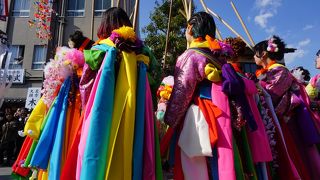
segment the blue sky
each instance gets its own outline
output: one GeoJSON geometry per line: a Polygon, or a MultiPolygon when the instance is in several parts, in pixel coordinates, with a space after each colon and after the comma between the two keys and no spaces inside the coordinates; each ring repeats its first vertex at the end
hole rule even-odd
{"type": "MultiPolygon", "coordinates": [[[[233,1],[247,26],[256,44],[274,34],[279,36],[284,40],[288,47],[293,47],[298,49],[295,53],[287,54],[285,57],[286,64],[289,69],[293,68],[297,66],[302,66],[309,70],[312,76],[320,72],[319,70],[315,69],[315,54],[320,48],[320,0],[255,0],[235,0],[233,1]]],[[[238,32],[249,41],[245,33],[230,4],[230,0],[204,0],[208,7],[223,18],[226,21],[238,32]]],[[[149,16],[155,6],[155,0],[140,0],[140,26],[141,28],[147,25],[150,21],[149,16]]],[[[236,36],[215,18],[217,26],[221,32],[223,37],[236,36]]],[[[203,10],[199,0],[194,1],[198,11],[203,10]]]]}

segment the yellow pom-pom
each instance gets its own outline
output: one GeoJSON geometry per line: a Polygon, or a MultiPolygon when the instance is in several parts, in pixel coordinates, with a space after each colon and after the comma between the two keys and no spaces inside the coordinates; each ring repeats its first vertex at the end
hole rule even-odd
{"type": "Polygon", "coordinates": [[[135,33],[133,28],[131,27],[126,26],[122,26],[121,28],[113,30],[113,32],[115,32],[120,35],[120,36],[126,40],[129,40],[133,42],[136,40],[136,33],[135,33]]]}

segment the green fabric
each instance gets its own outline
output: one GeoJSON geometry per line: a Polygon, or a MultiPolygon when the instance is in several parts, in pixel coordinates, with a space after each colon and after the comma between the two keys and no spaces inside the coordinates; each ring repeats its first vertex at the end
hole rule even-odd
{"type": "Polygon", "coordinates": [[[273,161],[272,161],[268,163],[267,164],[269,172],[270,170],[270,175],[272,178],[272,180],[280,180],[279,173],[277,173],[275,169],[273,167],[273,161]]]}
{"type": "MultiPolygon", "coordinates": [[[[26,176],[28,177],[23,177],[18,174],[14,173],[11,174],[11,178],[10,179],[19,180],[29,180],[30,176],[31,178],[32,172],[31,170],[28,175],[26,176]]],[[[9,177],[7,178],[9,179],[9,177]]]]}
{"type": "MultiPolygon", "coordinates": [[[[149,68],[151,72],[154,71],[160,72],[161,71],[161,67],[157,60],[156,59],[156,58],[148,47],[144,46],[142,49],[142,54],[143,54],[149,57],[150,59],[149,68]]],[[[159,75],[159,80],[160,78],[160,73],[159,75]]]]}
{"type": "Polygon", "coordinates": [[[82,51],[84,52],[84,57],[86,62],[92,70],[97,70],[99,69],[105,55],[105,51],[97,50],[86,50],[82,51]]]}
{"type": "Polygon", "coordinates": [[[161,65],[159,63],[156,58],[148,47],[144,46],[142,49],[142,54],[143,54],[149,57],[150,61],[148,69],[148,78],[152,95],[153,106],[156,110],[157,108],[157,96],[156,96],[158,88],[160,85],[162,79],[161,78],[162,73],[161,69],[161,65]]]}
{"type": "Polygon", "coordinates": [[[36,147],[38,143],[38,141],[34,140],[33,139],[32,145],[29,151],[26,159],[24,163],[24,166],[27,167],[29,166],[30,162],[36,147]]]}
{"type": "Polygon", "coordinates": [[[249,145],[246,130],[244,126],[241,131],[242,145],[244,154],[245,162],[247,166],[248,173],[250,174],[249,179],[252,180],[256,180],[258,179],[257,176],[255,169],[255,168],[251,154],[250,146],[249,145]]]}
{"type": "MultiPolygon", "coordinates": [[[[29,151],[26,159],[24,163],[24,166],[27,167],[30,165],[30,162],[34,153],[35,149],[36,148],[38,144],[38,140],[33,140],[33,142],[29,151]]],[[[56,98],[55,98],[50,107],[48,112],[45,117],[41,125],[40,130],[40,136],[38,137],[41,137],[41,132],[42,132],[44,127],[47,122],[48,116],[50,113],[52,109],[52,107],[56,100],[56,98]]]]}
{"type": "Polygon", "coordinates": [[[160,149],[159,138],[158,131],[156,123],[156,119],[154,122],[155,134],[154,133],[155,141],[155,150],[156,156],[155,154],[156,160],[156,180],[162,180],[163,178],[162,166],[161,161],[160,149]]]}
{"type": "Polygon", "coordinates": [[[239,150],[235,139],[233,136],[233,142],[234,156],[234,160],[236,175],[236,179],[239,180],[245,180],[244,172],[243,169],[240,155],[239,150]]]}

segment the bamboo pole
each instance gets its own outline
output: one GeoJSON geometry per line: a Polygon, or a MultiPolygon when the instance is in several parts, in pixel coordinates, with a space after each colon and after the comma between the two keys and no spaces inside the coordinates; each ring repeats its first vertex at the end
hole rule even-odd
{"type": "Polygon", "coordinates": [[[188,22],[188,12],[187,1],[186,0],[182,0],[182,1],[184,8],[185,13],[187,18],[186,18],[188,22]]]}
{"type": "Polygon", "coordinates": [[[188,21],[191,17],[192,11],[192,4],[193,0],[189,0],[189,5],[188,9],[189,7],[188,12],[188,21]]]}
{"type": "Polygon", "coordinates": [[[250,43],[249,43],[244,39],[246,38],[244,38],[236,31],[225,21],[219,16],[210,9],[208,7],[208,11],[214,16],[221,22],[231,31],[237,36],[241,38],[248,46],[250,49],[254,49],[253,48],[250,43]]]}
{"type": "Polygon", "coordinates": [[[165,48],[164,57],[163,68],[165,68],[167,56],[168,43],[169,39],[170,28],[171,18],[172,8],[173,4],[173,0],[171,0],[170,3],[169,13],[168,24],[167,32],[166,37],[166,41],[165,48]]]}
{"type": "Polygon", "coordinates": [[[186,20],[187,18],[187,17],[185,13],[182,9],[179,9],[179,13],[181,13],[186,20]]]}
{"type": "Polygon", "coordinates": [[[248,41],[236,31],[225,21],[218,15],[209,8],[207,8],[206,4],[202,1],[204,0],[200,0],[203,6],[205,6],[209,13],[210,13],[215,17],[221,22],[232,32],[237,36],[241,38],[247,45],[250,49],[254,49],[253,48],[250,43],[246,42],[248,41]]]}
{"type": "MultiPolygon", "coordinates": [[[[222,36],[217,26],[216,27],[216,33],[217,35],[219,40],[223,40],[222,36]]],[[[208,9],[203,0],[200,0],[201,3],[206,13],[207,12],[208,14],[208,9]]]]}
{"type": "Polygon", "coordinates": [[[127,1],[125,0],[123,0],[123,7],[122,7],[126,12],[130,12],[129,11],[127,8],[127,1]]]}
{"type": "Polygon", "coordinates": [[[243,20],[238,11],[232,0],[230,2],[232,7],[236,14],[238,18],[241,23],[241,24],[247,35],[249,39],[252,44],[253,47],[255,44],[252,37],[243,21],[243,20]]]}
{"type": "Polygon", "coordinates": [[[137,32],[136,27],[137,29],[137,19],[139,7],[139,2],[141,1],[137,0],[135,2],[135,6],[133,20],[133,27],[136,32],[137,32]]]}

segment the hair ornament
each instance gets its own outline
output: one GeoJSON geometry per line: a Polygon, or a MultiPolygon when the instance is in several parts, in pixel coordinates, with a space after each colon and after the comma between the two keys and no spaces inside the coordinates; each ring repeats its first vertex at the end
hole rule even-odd
{"type": "Polygon", "coordinates": [[[275,38],[274,40],[274,38],[270,38],[268,41],[268,45],[267,50],[269,52],[278,52],[279,50],[278,45],[274,43],[275,38]]]}

